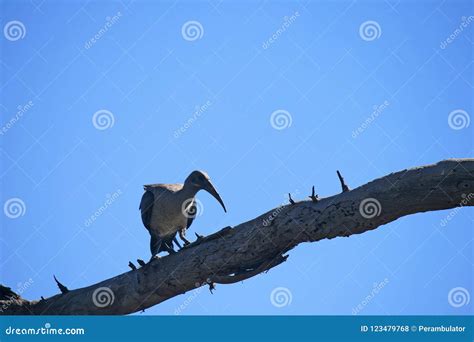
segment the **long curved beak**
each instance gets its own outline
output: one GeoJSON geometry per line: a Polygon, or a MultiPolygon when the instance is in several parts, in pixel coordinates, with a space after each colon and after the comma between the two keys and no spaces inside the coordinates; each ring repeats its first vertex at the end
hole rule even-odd
{"type": "Polygon", "coordinates": [[[227,212],[223,201],[218,193],[210,181],[208,181],[204,189],[206,191],[212,195],[220,204],[223,208],[224,211],[227,212]]]}

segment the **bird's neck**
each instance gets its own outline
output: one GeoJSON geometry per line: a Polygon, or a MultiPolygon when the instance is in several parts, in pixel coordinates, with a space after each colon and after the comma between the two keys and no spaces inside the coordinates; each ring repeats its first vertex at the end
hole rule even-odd
{"type": "Polygon", "coordinates": [[[186,199],[193,198],[199,190],[199,189],[194,186],[185,183],[183,186],[183,187],[179,192],[179,196],[184,202],[186,199]]]}

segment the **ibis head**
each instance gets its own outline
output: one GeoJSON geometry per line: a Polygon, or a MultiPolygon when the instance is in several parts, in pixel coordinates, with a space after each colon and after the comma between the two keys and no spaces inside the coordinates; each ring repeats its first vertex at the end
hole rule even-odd
{"type": "Polygon", "coordinates": [[[220,203],[226,213],[226,208],[223,201],[214,186],[210,180],[209,176],[205,172],[201,171],[193,171],[186,179],[184,183],[184,187],[190,187],[195,188],[196,192],[200,190],[204,190],[211,194],[216,200],[220,203]]]}

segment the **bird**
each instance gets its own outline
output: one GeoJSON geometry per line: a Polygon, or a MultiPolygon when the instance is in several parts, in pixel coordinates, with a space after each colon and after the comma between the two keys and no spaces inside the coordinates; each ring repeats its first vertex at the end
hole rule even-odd
{"type": "Polygon", "coordinates": [[[174,253],[173,242],[180,248],[181,247],[176,237],[177,232],[185,245],[191,244],[185,237],[185,232],[191,225],[197,213],[196,201],[195,196],[200,190],[204,190],[211,194],[220,204],[225,212],[227,212],[225,205],[219,194],[211,182],[207,172],[197,170],[190,173],[183,184],[179,183],[173,184],[152,184],[144,185],[144,192],[139,207],[143,224],[150,234],[150,244],[151,260],[156,257],[159,252],[164,251],[168,252],[169,254],[174,253]]]}

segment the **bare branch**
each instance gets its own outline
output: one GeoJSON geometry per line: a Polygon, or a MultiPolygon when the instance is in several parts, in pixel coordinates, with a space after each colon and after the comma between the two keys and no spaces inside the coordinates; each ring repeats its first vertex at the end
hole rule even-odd
{"type": "Polygon", "coordinates": [[[341,184],[342,192],[346,192],[351,190],[349,188],[346,184],[344,180],[344,179],[339,171],[340,170],[337,170],[337,174],[340,182],[341,184]]]}
{"type": "Polygon", "coordinates": [[[64,285],[60,282],[59,282],[57,278],[53,275],[53,277],[57,285],[57,286],[61,292],[62,293],[64,294],[69,292],[69,289],[64,285]]]}
{"type": "MultiPolygon", "coordinates": [[[[315,201],[310,200],[298,202],[273,209],[252,220],[232,228],[228,227],[216,233],[198,240],[177,253],[155,260],[136,270],[132,270],[88,287],[77,289],[39,301],[29,301],[19,298],[12,301],[0,300],[1,314],[40,314],[57,315],[80,314],[127,314],[145,309],[196,288],[196,284],[220,283],[229,284],[248,279],[272,268],[287,260],[282,255],[301,243],[363,233],[410,214],[474,205],[474,159],[446,160],[432,165],[405,170],[377,179],[355,189],[315,201]],[[109,303],[97,305],[97,294],[104,290],[109,291],[113,298],[109,303]]],[[[343,190],[347,187],[339,173],[343,190]]]]}
{"type": "Polygon", "coordinates": [[[312,194],[309,196],[308,197],[313,201],[311,202],[315,202],[319,201],[318,195],[316,194],[315,193],[315,188],[316,187],[312,186],[312,194]]]}

